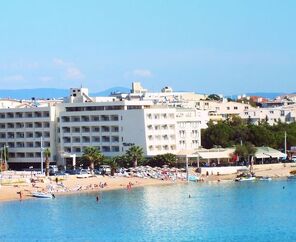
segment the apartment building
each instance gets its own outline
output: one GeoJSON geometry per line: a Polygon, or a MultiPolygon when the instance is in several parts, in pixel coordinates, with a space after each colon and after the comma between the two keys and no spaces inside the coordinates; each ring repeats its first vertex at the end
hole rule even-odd
{"type": "Polygon", "coordinates": [[[280,122],[285,123],[291,123],[296,121],[296,105],[288,105],[286,106],[277,107],[269,108],[253,108],[240,113],[239,116],[243,119],[254,124],[258,124],[259,122],[266,121],[268,124],[273,125],[280,121],[280,122]]]}
{"type": "Polygon", "coordinates": [[[54,123],[55,115],[54,107],[47,106],[49,107],[38,107],[16,108],[10,108],[0,109],[0,148],[8,147],[9,153],[9,162],[11,167],[18,166],[22,166],[23,163],[40,163],[41,153],[41,145],[46,148],[50,148],[52,152],[51,160],[54,160],[55,148],[55,121],[54,123]],[[41,144],[41,136],[43,140],[41,144]]]}

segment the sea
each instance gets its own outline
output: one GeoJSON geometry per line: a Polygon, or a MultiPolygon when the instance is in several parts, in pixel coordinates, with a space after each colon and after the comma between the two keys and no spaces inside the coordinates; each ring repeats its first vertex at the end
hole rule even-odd
{"type": "Polygon", "coordinates": [[[135,188],[130,191],[126,190],[119,190],[104,192],[64,196],[58,196],[54,199],[35,199],[23,201],[4,202],[0,203],[0,241],[153,241],[296,241],[296,180],[277,180],[275,181],[200,183],[178,184],[135,188]],[[95,201],[98,194],[100,201],[95,201]]]}

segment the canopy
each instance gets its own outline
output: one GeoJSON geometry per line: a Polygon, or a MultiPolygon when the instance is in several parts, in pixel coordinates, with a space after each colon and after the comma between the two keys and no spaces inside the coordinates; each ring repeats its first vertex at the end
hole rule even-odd
{"type": "Polygon", "coordinates": [[[231,158],[231,157],[235,150],[234,148],[230,148],[226,149],[210,149],[206,151],[199,151],[195,152],[200,156],[201,159],[227,159],[231,158]]]}
{"type": "Polygon", "coordinates": [[[202,159],[227,159],[231,158],[235,150],[234,148],[221,148],[205,149],[201,148],[192,152],[185,151],[181,152],[178,153],[178,156],[197,157],[201,158],[202,159]]]}
{"type": "Polygon", "coordinates": [[[257,150],[254,156],[259,159],[266,158],[286,158],[287,155],[286,154],[279,151],[275,149],[268,147],[257,147],[257,150]]]}

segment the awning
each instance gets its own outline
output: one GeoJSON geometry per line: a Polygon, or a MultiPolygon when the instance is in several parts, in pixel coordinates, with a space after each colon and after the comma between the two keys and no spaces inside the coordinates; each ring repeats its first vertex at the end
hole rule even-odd
{"type": "Polygon", "coordinates": [[[194,151],[188,152],[190,151],[182,151],[177,154],[178,156],[182,156],[193,157],[204,159],[230,159],[235,150],[235,148],[215,148],[211,149],[199,149],[194,151]]]}
{"type": "Polygon", "coordinates": [[[275,149],[268,147],[257,147],[257,150],[254,156],[258,159],[267,158],[286,158],[287,155],[286,154],[279,151],[275,149]]]}

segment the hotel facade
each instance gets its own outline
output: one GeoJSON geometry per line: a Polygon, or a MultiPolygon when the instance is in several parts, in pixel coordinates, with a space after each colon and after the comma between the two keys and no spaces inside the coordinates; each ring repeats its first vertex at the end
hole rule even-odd
{"type": "Polygon", "coordinates": [[[178,154],[180,151],[197,149],[201,144],[200,130],[202,122],[198,110],[191,108],[172,107],[165,104],[158,104],[149,100],[123,100],[112,97],[98,98],[89,97],[87,88],[74,88],[70,90],[70,96],[63,101],[51,102],[44,102],[40,105],[31,102],[26,105],[11,107],[0,108],[0,148],[8,147],[9,155],[8,163],[11,168],[27,168],[31,166],[36,167],[40,166],[42,149],[49,148],[51,152],[50,160],[60,165],[65,165],[71,162],[73,155],[80,157],[85,147],[92,146],[96,147],[106,156],[115,156],[124,154],[131,146],[136,145],[143,148],[145,156],[151,156],[168,153],[178,154]]]}

